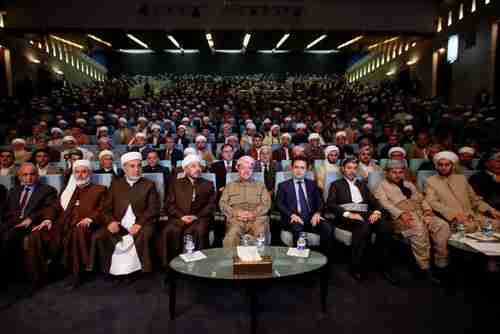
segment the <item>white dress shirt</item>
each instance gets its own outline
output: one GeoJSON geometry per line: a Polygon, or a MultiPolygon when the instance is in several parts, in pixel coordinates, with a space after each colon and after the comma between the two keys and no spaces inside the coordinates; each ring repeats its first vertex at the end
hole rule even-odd
{"type": "Polygon", "coordinates": [[[362,203],[363,201],[363,199],[359,189],[355,184],[356,179],[352,180],[352,181],[347,178],[344,179],[347,181],[350,191],[353,204],[354,203],[362,203]]]}

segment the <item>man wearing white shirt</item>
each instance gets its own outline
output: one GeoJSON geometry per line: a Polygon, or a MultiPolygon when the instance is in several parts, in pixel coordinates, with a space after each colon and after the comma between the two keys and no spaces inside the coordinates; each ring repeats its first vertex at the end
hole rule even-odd
{"type": "Polygon", "coordinates": [[[388,246],[391,239],[392,229],[391,225],[382,219],[383,208],[369,190],[366,183],[356,179],[356,170],[358,167],[358,161],[354,159],[345,159],[342,164],[342,172],[345,177],[333,182],[329,190],[326,206],[328,211],[335,214],[336,227],[352,231],[352,248],[351,275],[358,281],[364,280],[367,264],[364,259],[368,253],[368,249],[371,245],[371,237],[372,233],[376,233],[376,241],[374,245],[374,259],[378,265],[378,269],[386,280],[393,284],[397,283],[390,270],[388,261],[389,257],[388,246]]]}

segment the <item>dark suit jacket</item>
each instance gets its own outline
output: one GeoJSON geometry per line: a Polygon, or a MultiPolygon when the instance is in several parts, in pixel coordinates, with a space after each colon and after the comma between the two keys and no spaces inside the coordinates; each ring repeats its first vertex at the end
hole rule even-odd
{"type": "MultiPolygon", "coordinates": [[[[216,176],[216,180],[217,190],[218,190],[226,185],[226,173],[225,162],[224,160],[220,160],[213,163],[212,164],[210,168],[210,172],[215,174],[216,176]]],[[[232,169],[231,167],[232,172],[237,172],[236,167],[236,160],[233,160],[232,163],[232,169]]]]}
{"type": "Polygon", "coordinates": [[[110,171],[106,171],[103,169],[101,169],[94,171],[94,174],[113,174],[114,178],[119,178],[124,176],[124,173],[122,169],[120,168],[118,168],[117,171],[117,173],[114,172],[114,169],[113,169],[110,171]]]}
{"type": "Polygon", "coordinates": [[[267,173],[265,172],[264,171],[264,166],[262,162],[263,161],[256,161],[255,165],[254,166],[254,172],[264,172],[264,177],[265,185],[267,190],[274,193],[276,174],[276,172],[279,172],[283,170],[281,163],[276,161],[271,161],[269,165],[269,167],[267,173]]]}
{"type": "MultiPolygon", "coordinates": [[[[290,179],[279,184],[276,199],[276,205],[281,215],[281,220],[282,224],[289,225],[291,215],[295,214],[299,215],[296,193],[293,179],[290,179]]],[[[311,215],[308,219],[309,221],[315,213],[322,213],[324,205],[320,189],[319,189],[314,181],[308,179],[304,179],[306,190],[306,194],[309,205],[311,209],[311,215]]]]}
{"type": "Polygon", "coordinates": [[[187,177],[184,177],[179,179],[175,179],[171,184],[166,201],[166,211],[169,217],[179,219],[186,215],[194,215],[200,218],[208,218],[215,212],[216,206],[216,194],[212,182],[200,178],[195,182],[194,186],[187,177]],[[193,189],[195,189],[196,198],[194,202],[192,201],[193,189]]]}
{"type": "Polygon", "coordinates": [[[177,166],[177,162],[183,160],[183,152],[180,150],[176,148],[174,148],[170,155],[170,159],[167,159],[166,154],[166,150],[160,150],[159,152],[159,156],[161,160],[169,160],[171,161],[172,169],[176,167],[177,166]]]}
{"type": "MultiPolygon", "coordinates": [[[[327,200],[326,207],[329,212],[334,213],[336,218],[341,218],[345,210],[339,205],[350,203],[352,203],[351,193],[347,181],[343,178],[333,182],[330,187],[327,200]]],[[[373,211],[377,210],[384,214],[384,211],[380,204],[370,191],[368,188],[367,183],[363,181],[356,180],[354,184],[359,188],[364,204],[368,204],[368,213],[361,216],[368,217],[373,211]]]]}
{"type": "Polygon", "coordinates": [[[484,201],[494,208],[500,211],[500,183],[495,182],[492,176],[485,171],[480,172],[475,174],[470,177],[469,182],[476,194],[482,197],[484,201]]]}
{"type": "MultiPolygon", "coordinates": [[[[24,216],[32,219],[32,226],[38,225],[43,221],[48,219],[55,222],[60,211],[57,193],[56,189],[48,185],[37,183],[34,188],[25,209],[24,216]]],[[[16,186],[9,191],[7,201],[4,210],[4,222],[9,225],[13,225],[20,222],[19,217],[21,212],[20,203],[21,197],[23,190],[23,186],[16,186]]]]}
{"type": "MultiPolygon", "coordinates": [[[[273,150],[272,158],[273,160],[278,161],[287,160],[285,151],[283,147],[280,147],[280,148],[274,151],[273,150]]],[[[290,160],[291,158],[292,149],[289,146],[288,150],[290,160]]]]}
{"type": "Polygon", "coordinates": [[[132,209],[136,217],[136,224],[143,225],[155,223],[160,215],[160,199],[154,183],[144,178],[139,179],[132,188],[127,182],[125,178],[116,178],[112,183],[109,191],[106,197],[104,208],[105,222],[106,225],[114,221],[120,221],[124,216],[129,205],[132,205],[132,209]]]}
{"type": "Polygon", "coordinates": [[[153,168],[148,165],[142,168],[143,173],[162,173],[164,177],[164,183],[166,192],[168,190],[168,186],[170,179],[170,173],[169,169],[163,166],[159,165],[158,165],[154,167],[153,168]]]}

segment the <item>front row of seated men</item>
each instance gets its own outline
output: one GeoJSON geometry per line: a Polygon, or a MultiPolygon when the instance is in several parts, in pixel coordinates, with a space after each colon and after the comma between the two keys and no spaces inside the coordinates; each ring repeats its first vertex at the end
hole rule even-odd
{"type": "MultiPolygon", "coordinates": [[[[183,236],[187,233],[192,235],[197,249],[209,248],[208,227],[217,205],[217,194],[212,183],[202,179],[199,155],[187,155],[182,162],[184,174],[170,184],[164,206],[169,219],[161,231],[157,231],[160,212],[160,199],[153,182],[141,177],[141,153],[129,152],[120,157],[125,177],[113,179],[110,189],[91,183],[91,162],[79,159],[73,163],[71,176],[59,199],[53,187],[39,183],[37,169],[33,164],[22,164],[18,173],[21,185],[10,190],[0,230],[0,255],[6,269],[0,279],[8,282],[22,269],[29,274],[35,290],[47,282],[48,260],[61,260],[72,274],[71,287],[79,287],[83,272],[90,270],[98,270],[122,278],[137,272],[149,272],[153,270],[152,241],[156,238],[162,267],[167,268],[169,261],[181,252],[183,236]]],[[[345,159],[342,163],[343,178],[333,182],[329,189],[326,204],[316,183],[305,178],[309,162],[300,156],[292,162],[293,178],[280,184],[276,197],[276,209],[280,211],[283,228],[291,232],[295,242],[300,232],[314,232],[320,235],[320,251],[331,258],[335,227],[352,231],[351,275],[357,280],[363,280],[369,264],[367,256],[371,254],[378,269],[389,282],[397,282],[391,274],[389,244],[393,230],[400,233],[410,241],[418,265],[430,279],[430,239],[436,246],[435,264],[437,268],[445,268],[448,262],[447,247],[451,223],[464,223],[468,231],[475,230],[485,216],[499,220],[500,213],[479,198],[463,176],[453,174],[453,166],[458,160],[453,152],[442,152],[433,157],[439,174],[428,179],[425,198],[411,182],[402,179],[406,168],[404,161],[391,160],[387,165],[386,178],[372,195],[365,182],[356,179],[357,159],[345,159]],[[323,213],[335,214],[333,221],[323,217],[323,213]],[[373,232],[376,236],[374,246],[371,241],[373,232]]],[[[270,195],[263,184],[255,181],[251,178],[255,160],[246,155],[236,162],[239,180],[224,186],[219,207],[226,217],[226,232],[223,243],[226,248],[238,245],[242,234],[256,235],[262,233],[268,236],[270,231],[268,214],[272,204],[270,195]]]]}

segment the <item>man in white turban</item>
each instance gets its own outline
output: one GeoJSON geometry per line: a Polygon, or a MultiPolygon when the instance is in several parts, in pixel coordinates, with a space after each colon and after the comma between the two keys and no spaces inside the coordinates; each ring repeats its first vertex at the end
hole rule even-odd
{"type": "Polygon", "coordinates": [[[317,133],[311,133],[308,137],[308,143],[304,145],[305,151],[306,156],[309,161],[313,162],[316,160],[324,160],[325,156],[324,151],[320,145],[321,140],[321,136],[317,133]]]}
{"type": "Polygon", "coordinates": [[[195,154],[188,154],[182,162],[182,167],[184,172],[183,177],[174,179],[169,189],[165,205],[169,218],[167,223],[162,232],[160,242],[160,257],[164,268],[167,269],[171,259],[183,252],[182,245],[183,236],[187,235],[191,235],[196,249],[205,249],[209,247],[209,223],[216,208],[216,192],[214,186],[211,182],[201,178],[201,172],[200,157],[195,154]]]}
{"type": "Polygon", "coordinates": [[[264,145],[268,145],[281,144],[280,131],[280,126],[276,124],[275,124],[271,126],[270,130],[265,136],[263,142],[264,145]]]}
{"type": "Polygon", "coordinates": [[[207,139],[206,137],[202,135],[198,135],[195,140],[195,142],[197,153],[200,157],[201,159],[205,161],[209,164],[211,164],[215,159],[212,153],[207,144],[207,139]]]}
{"type": "Polygon", "coordinates": [[[126,176],[122,178],[117,178],[113,181],[104,206],[104,226],[94,237],[97,251],[102,271],[112,275],[121,277],[141,271],[146,273],[152,271],[151,248],[150,242],[153,234],[153,227],[159,217],[160,211],[160,200],[155,183],[142,177],[142,155],[138,152],[129,152],[121,156],[121,163],[126,176]]]}
{"type": "Polygon", "coordinates": [[[331,146],[326,147],[324,151],[325,158],[323,162],[319,166],[315,166],[316,178],[316,182],[318,187],[323,191],[325,191],[324,186],[325,186],[326,176],[330,173],[340,173],[339,163],[339,159],[340,151],[338,147],[334,145],[329,145],[331,146]]]}
{"type": "Polygon", "coordinates": [[[79,287],[82,282],[84,273],[90,268],[91,262],[91,242],[92,236],[104,222],[104,203],[107,192],[107,187],[100,185],[92,184],[91,180],[92,170],[92,165],[90,161],[86,160],[78,160],[73,163],[73,172],[67,185],[60,197],[60,202],[63,212],[59,219],[58,226],[60,227],[63,252],[63,263],[72,276],[69,287],[74,288],[79,287]]]}
{"type": "Polygon", "coordinates": [[[426,201],[430,204],[431,208],[447,221],[449,224],[463,224],[467,232],[473,232],[479,229],[484,223],[487,218],[494,218],[496,228],[498,228],[498,219],[500,219],[500,212],[493,208],[476,195],[473,189],[464,175],[454,174],[454,165],[456,165],[459,159],[457,155],[450,151],[442,151],[434,156],[434,161],[438,175],[431,176],[427,179],[425,191],[426,195],[426,201]]]}
{"type": "Polygon", "coordinates": [[[465,171],[471,171],[475,169],[473,165],[473,161],[475,154],[476,153],[474,148],[467,146],[461,147],[458,151],[459,160],[455,167],[455,173],[460,174],[464,174],[465,171]]]}

